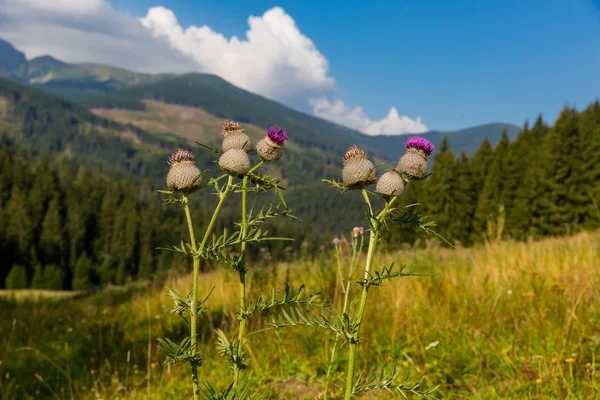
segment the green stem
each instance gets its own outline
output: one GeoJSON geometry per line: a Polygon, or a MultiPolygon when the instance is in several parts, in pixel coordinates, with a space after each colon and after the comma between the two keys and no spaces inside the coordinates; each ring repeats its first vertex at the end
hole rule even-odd
{"type": "MultiPolygon", "coordinates": [[[[240,264],[238,268],[239,278],[240,302],[240,315],[242,315],[245,309],[246,299],[246,295],[245,280],[246,276],[245,263],[246,242],[244,240],[241,244],[240,257],[240,264]]],[[[247,227],[247,216],[246,212],[247,202],[247,194],[246,190],[247,182],[247,176],[244,176],[242,186],[242,207],[241,230],[240,238],[245,238],[247,227]]],[[[246,323],[246,317],[241,317],[238,336],[238,356],[240,356],[242,351],[243,345],[244,332],[246,323]]],[[[241,373],[239,366],[234,363],[234,388],[238,387],[240,373],[241,373]]]]}
{"type": "MultiPolygon", "coordinates": [[[[192,249],[194,253],[193,262],[193,281],[192,298],[190,304],[190,331],[191,347],[196,349],[197,343],[197,308],[198,286],[199,263],[199,259],[196,254],[197,250],[195,237],[189,206],[188,196],[184,193],[182,201],[187,221],[192,249]]],[[[197,364],[193,363],[191,364],[192,373],[193,395],[194,400],[199,400],[199,386],[197,368],[197,364]]]]}
{"type": "MultiPolygon", "coordinates": [[[[193,260],[193,279],[192,298],[190,304],[190,334],[191,348],[197,349],[197,311],[198,289],[198,283],[200,260],[200,254],[206,243],[225,199],[230,189],[233,179],[230,175],[226,188],[220,195],[219,201],[203,237],[202,241],[197,248],[192,220],[189,208],[189,200],[187,194],[183,194],[182,201],[188,226],[191,246],[194,253],[193,260]]],[[[197,365],[192,364],[192,373],[193,395],[194,400],[199,400],[199,386],[197,369],[197,365]]]]}
{"type": "MultiPolygon", "coordinates": [[[[366,305],[368,294],[369,285],[363,285],[359,307],[354,319],[355,329],[352,340],[348,343],[350,347],[345,394],[345,400],[351,399],[354,385],[354,370],[356,358],[356,349],[361,325],[366,305]]],[[[368,207],[371,217],[371,228],[368,251],[365,266],[365,279],[369,279],[376,247],[380,231],[380,221],[382,221],[389,210],[389,208],[393,201],[387,202],[383,211],[376,217],[373,216],[372,207],[367,192],[364,188],[362,191],[363,197],[368,207]]]]}

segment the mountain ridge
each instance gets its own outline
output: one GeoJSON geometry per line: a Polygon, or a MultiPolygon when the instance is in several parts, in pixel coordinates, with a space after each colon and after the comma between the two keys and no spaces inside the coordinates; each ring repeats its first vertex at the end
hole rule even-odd
{"type": "MultiPolygon", "coordinates": [[[[49,55],[42,56],[27,60],[24,55],[8,42],[0,39],[0,76],[74,100],[80,101],[89,106],[93,106],[105,96],[119,108],[144,107],[140,102],[142,96],[132,101],[116,100],[118,96],[128,95],[127,91],[139,91],[147,97],[161,101],[160,94],[149,93],[154,89],[165,92],[164,84],[176,84],[187,81],[189,85],[199,85],[206,90],[210,90],[214,97],[227,96],[231,104],[238,106],[238,111],[221,103],[218,109],[205,102],[191,99],[171,99],[173,104],[190,105],[202,108],[219,117],[227,117],[237,119],[243,122],[258,118],[256,109],[248,116],[239,111],[252,102],[260,103],[260,107],[271,111],[268,120],[283,116],[295,126],[305,125],[314,127],[312,135],[331,135],[336,138],[344,134],[344,143],[351,142],[374,150],[385,159],[390,160],[396,157],[396,148],[403,145],[405,135],[383,135],[371,136],[318,117],[300,112],[260,95],[246,91],[233,85],[222,78],[215,75],[194,73],[177,75],[173,74],[145,74],[107,65],[90,63],[73,64],[64,62],[49,55]]],[[[503,123],[490,123],[451,131],[434,130],[421,134],[412,135],[426,137],[436,145],[440,144],[444,134],[449,134],[451,145],[456,152],[464,150],[470,155],[486,137],[493,145],[500,140],[503,127],[506,126],[509,136],[512,140],[520,130],[519,126],[503,123]]],[[[306,145],[323,145],[322,140],[305,142],[306,145]]],[[[264,128],[269,128],[264,124],[257,124],[264,128]]]]}

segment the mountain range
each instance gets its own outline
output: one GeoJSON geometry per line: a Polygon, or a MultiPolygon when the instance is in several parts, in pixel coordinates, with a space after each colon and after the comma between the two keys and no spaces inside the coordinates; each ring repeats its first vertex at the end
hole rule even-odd
{"type": "MultiPolygon", "coordinates": [[[[8,42],[0,39],[0,75],[13,81],[59,95],[95,108],[119,108],[139,110],[145,110],[144,99],[185,106],[199,107],[218,118],[231,118],[266,129],[275,122],[296,133],[297,143],[309,147],[332,150],[339,155],[351,144],[357,144],[373,151],[375,156],[390,162],[397,158],[406,139],[406,135],[391,135],[369,136],[349,128],[297,111],[261,96],[243,90],[214,75],[202,74],[145,74],[99,64],[74,64],[61,61],[49,56],[42,56],[27,60],[26,56],[8,42]]],[[[451,146],[457,152],[463,150],[468,154],[474,152],[485,137],[493,144],[498,142],[505,128],[511,139],[517,136],[520,127],[503,123],[492,123],[454,131],[432,131],[419,135],[427,138],[437,145],[445,134],[449,136],[451,146]]]]}

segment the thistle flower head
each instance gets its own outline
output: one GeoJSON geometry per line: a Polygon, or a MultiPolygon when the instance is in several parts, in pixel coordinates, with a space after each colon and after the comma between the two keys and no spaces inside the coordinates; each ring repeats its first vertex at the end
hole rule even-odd
{"type": "Polygon", "coordinates": [[[282,128],[278,126],[273,126],[268,130],[267,135],[271,140],[278,144],[283,144],[288,138],[287,132],[282,128]]]}
{"type": "Polygon", "coordinates": [[[338,237],[334,237],[332,241],[333,244],[337,246],[338,245],[342,242],[341,241],[338,237]]]}
{"type": "Polygon", "coordinates": [[[168,159],[169,166],[179,162],[188,161],[193,161],[194,159],[194,155],[190,152],[184,149],[180,148],[178,148],[168,159]]]}
{"type": "Polygon", "coordinates": [[[344,167],[342,173],[342,179],[347,188],[352,189],[360,189],[376,181],[376,174],[375,167],[372,162],[368,160],[366,153],[355,145],[353,145],[346,151],[344,158],[344,167]]]}
{"type": "Polygon", "coordinates": [[[166,181],[168,187],[174,191],[192,191],[200,187],[202,182],[201,172],[196,166],[193,160],[194,156],[192,153],[186,150],[180,148],[169,157],[168,162],[171,166],[166,181]]]}
{"type": "Polygon", "coordinates": [[[401,176],[396,170],[391,170],[386,172],[382,175],[377,183],[376,190],[379,193],[385,196],[401,196],[404,192],[404,182],[401,176]]]}
{"type": "Polygon", "coordinates": [[[367,158],[367,156],[365,152],[357,146],[353,145],[349,147],[344,156],[344,164],[345,164],[349,161],[356,158],[367,158]]]}
{"type": "Polygon", "coordinates": [[[352,231],[352,237],[355,239],[364,234],[364,228],[362,227],[354,227],[352,231]]]}
{"type": "Polygon", "coordinates": [[[234,148],[224,152],[219,159],[218,164],[221,168],[227,172],[232,175],[242,176],[247,174],[250,168],[250,161],[248,156],[246,152],[242,149],[234,148]]]}
{"type": "Polygon", "coordinates": [[[406,143],[406,149],[414,148],[420,150],[424,152],[427,157],[433,152],[435,148],[433,144],[428,140],[422,137],[412,136],[414,137],[409,137],[406,143]]]}
{"type": "Polygon", "coordinates": [[[243,132],[243,129],[239,123],[232,120],[226,119],[223,124],[222,131],[222,135],[226,135],[233,132],[243,132]]]}

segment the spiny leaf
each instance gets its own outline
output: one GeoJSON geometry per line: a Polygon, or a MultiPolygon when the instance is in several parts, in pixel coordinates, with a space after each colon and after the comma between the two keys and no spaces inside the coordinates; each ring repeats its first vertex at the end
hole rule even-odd
{"type": "Polygon", "coordinates": [[[368,287],[373,286],[381,286],[384,280],[390,280],[394,278],[402,277],[421,276],[434,276],[437,274],[425,273],[427,274],[416,273],[417,266],[415,265],[405,272],[407,265],[405,264],[400,265],[398,269],[394,271],[395,261],[389,267],[385,267],[380,271],[376,271],[369,273],[369,278],[360,278],[356,281],[359,285],[368,287]]]}
{"type": "Polygon", "coordinates": [[[268,297],[263,294],[254,302],[251,301],[247,303],[246,308],[238,316],[239,319],[249,318],[253,313],[265,311],[272,308],[296,304],[299,305],[312,306],[316,304],[320,296],[320,292],[308,295],[305,299],[302,295],[304,291],[305,286],[301,285],[295,295],[291,295],[291,288],[286,282],[284,291],[281,297],[277,298],[277,294],[274,288],[271,291],[271,295],[268,297]]]}
{"type": "Polygon", "coordinates": [[[406,398],[407,393],[428,399],[437,399],[432,394],[437,390],[438,386],[428,389],[420,389],[425,378],[424,376],[420,380],[415,381],[414,376],[410,376],[410,371],[408,370],[403,380],[399,382],[395,382],[400,375],[400,372],[395,365],[390,373],[386,373],[383,367],[380,369],[379,374],[375,374],[372,370],[366,377],[359,376],[356,381],[352,391],[352,397],[360,395],[372,390],[386,390],[390,392],[396,391],[406,398]]]}

